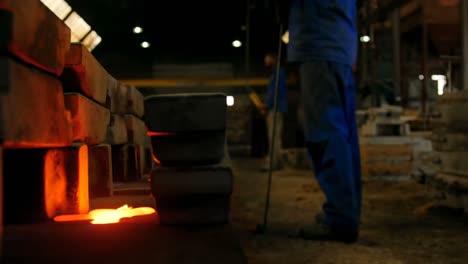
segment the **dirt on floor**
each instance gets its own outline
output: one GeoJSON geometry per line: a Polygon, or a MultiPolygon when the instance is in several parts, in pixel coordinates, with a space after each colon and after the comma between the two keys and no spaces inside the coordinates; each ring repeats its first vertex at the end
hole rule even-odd
{"type": "Polygon", "coordinates": [[[271,203],[268,232],[264,235],[255,234],[256,225],[262,222],[267,183],[267,174],[258,170],[261,163],[257,160],[238,158],[233,161],[235,172],[235,186],[233,198],[232,218],[234,227],[238,231],[250,264],[271,263],[408,263],[414,264],[421,263],[468,263],[468,217],[460,211],[449,209],[438,204],[436,193],[411,180],[400,181],[366,180],[363,184],[363,202],[362,223],[359,242],[350,245],[334,242],[306,241],[292,236],[303,225],[313,223],[315,216],[320,210],[324,197],[311,172],[303,170],[286,169],[273,174],[271,203]]]}

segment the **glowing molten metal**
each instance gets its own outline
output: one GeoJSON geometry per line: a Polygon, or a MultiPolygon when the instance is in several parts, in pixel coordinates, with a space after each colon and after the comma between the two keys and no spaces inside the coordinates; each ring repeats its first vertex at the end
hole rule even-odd
{"type": "Polygon", "coordinates": [[[91,224],[106,224],[117,223],[123,218],[131,218],[135,216],[149,215],[155,213],[154,209],[150,207],[145,207],[133,208],[125,205],[121,207],[116,209],[98,209],[90,211],[88,214],[64,215],[58,216],[54,218],[54,221],[59,222],[80,221],[84,221],[91,220],[91,224]]]}

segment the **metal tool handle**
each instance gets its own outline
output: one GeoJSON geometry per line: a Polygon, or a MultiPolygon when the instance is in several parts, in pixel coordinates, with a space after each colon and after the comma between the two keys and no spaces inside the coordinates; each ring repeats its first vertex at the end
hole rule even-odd
{"type": "Polygon", "coordinates": [[[264,215],[263,223],[263,227],[264,233],[267,229],[269,212],[270,200],[271,189],[272,179],[272,170],[275,147],[276,123],[278,108],[277,110],[278,104],[278,96],[280,73],[281,66],[282,48],[282,39],[281,39],[283,31],[283,24],[280,24],[279,31],[279,38],[277,58],[276,73],[275,85],[274,102],[273,126],[270,129],[274,130],[271,133],[272,137],[269,154],[268,180],[265,208],[264,215]]]}

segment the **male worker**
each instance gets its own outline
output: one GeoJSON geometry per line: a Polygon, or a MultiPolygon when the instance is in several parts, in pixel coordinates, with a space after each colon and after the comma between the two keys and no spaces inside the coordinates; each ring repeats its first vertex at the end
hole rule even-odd
{"type": "Polygon", "coordinates": [[[276,123],[274,128],[274,105],[276,82],[276,67],[279,62],[276,54],[271,53],[266,55],[264,59],[265,67],[271,72],[272,72],[270,81],[268,86],[267,95],[265,101],[265,105],[263,110],[267,111],[266,114],[268,140],[269,144],[268,147],[271,148],[272,141],[274,141],[274,151],[269,148],[269,152],[264,162],[263,170],[269,169],[270,164],[270,153],[273,151],[272,162],[272,170],[280,170],[283,166],[283,162],[281,158],[282,139],[283,115],[287,110],[287,92],[285,72],[283,68],[280,68],[279,77],[279,82],[277,98],[277,106],[276,123]],[[273,139],[273,129],[275,129],[275,136],[273,139]]]}
{"type": "Polygon", "coordinates": [[[291,0],[289,12],[289,32],[288,61],[298,63],[300,74],[300,80],[304,105],[304,125],[306,145],[313,162],[315,174],[322,189],[326,196],[326,200],[323,206],[323,215],[319,224],[301,229],[300,236],[306,239],[333,240],[351,243],[357,240],[359,231],[361,204],[361,180],[360,157],[355,112],[355,87],[352,68],[355,62],[357,50],[356,9],[356,0],[291,0]]]}

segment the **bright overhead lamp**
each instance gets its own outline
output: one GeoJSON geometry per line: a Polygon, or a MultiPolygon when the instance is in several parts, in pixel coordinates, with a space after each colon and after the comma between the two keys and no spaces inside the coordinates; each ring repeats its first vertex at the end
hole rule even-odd
{"type": "Polygon", "coordinates": [[[360,39],[361,42],[366,43],[370,42],[371,38],[369,36],[365,35],[363,36],[361,36],[360,39]]]}
{"type": "Polygon", "coordinates": [[[229,95],[229,96],[226,97],[226,102],[227,106],[234,106],[235,101],[234,97],[229,95]]]}
{"type": "Polygon", "coordinates": [[[242,46],[242,42],[238,40],[234,40],[232,43],[232,46],[236,48],[238,48],[242,46]]]}
{"type": "Polygon", "coordinates": [[[69,15],[72,10],[72,9],[68,3],[63,0],[41,0],[41,2],[51,10],[56,16],[62,20],[65,19],[66,16],[69,15]]]}
{"type": "Polygon", "coordinates": [[[143,28],[142,28],[138,26],[137,26],[135,27],[134,27],[133,31],[135,34],[139,34],[143,32],[143,28]]]}
{"type": "Polygon", "coordinates": [[[141,47],[144,48],[145,48],[145,49],[150,47],[150,43],[146,41],[145,41],[141,43],[141,47]]]}
{"type": "Polygon", "coordinates": [[[438,95],[442,95],[444,94],[444,90],[445,86],[447,83],[447,77],[444,75],[432,75],[431,78],[432,80],[437,82],[437,91],[438,95]]]}
{"type": "Polygon", "coordinates": [[[80,17],[76,12],[72,12],[66,19],[64,22],[70,29],[72,34],[71,35],[71,42],[80,42],[91,30],[91,26],[88,25],[83,18],[80,17]]]}
{"type": "Polygon", "coordinates": [[[90,51],[94,50],[102,41],[102,38],[94,31],[93,31],[89,33],[82,42],[88,49],[90,51]]]}

